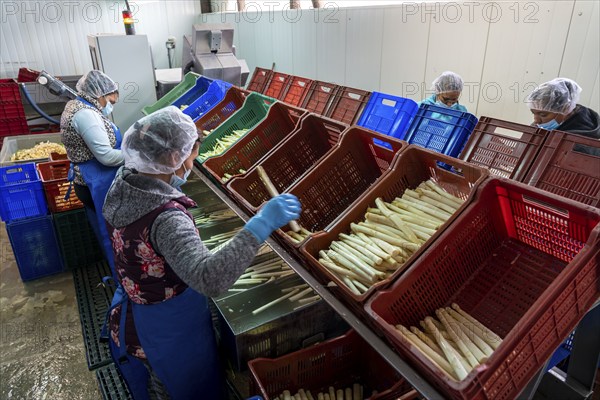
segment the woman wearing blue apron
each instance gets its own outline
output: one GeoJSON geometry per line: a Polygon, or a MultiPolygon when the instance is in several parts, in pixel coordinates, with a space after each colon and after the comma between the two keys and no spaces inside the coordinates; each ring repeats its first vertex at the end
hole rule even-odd
{"type": "Polygon", "coordinates": [[[295,195],[283,194],[267,202],[257,215],[250,220],[240,232],[219,250],[213,253],[204,245],[188,209],[196,204],[179,189],[190,174],[199,146],[197,129],[190,117],[184,114],[176,107],[170,106],[141,119],[125,133],[122,148],[126,164],[119,171],[106,197],[103,212],[113,246],[116,271],[120,286],[109,313],[111,346],[119,366],[135,399],[157,398],[218,400],[223,398],[223,377],[219,362],[207,297],[215,296],[229,289],[251,263],[263,241],[276,229],[299,217],[300,205],[295,195]]]}
{"type": "Polygon", "coordinates": [[[120,149],[122,137],[119,130],[108,118],[119,96],[117,84],[101,71],[92,70],[81,78],[77,83],[78,98],[68,102],[61,117],[61,138],[71,162],[71,169],[69,173],[69,179],[73,184],[76,194],[85,206],[87,216],[109,263],[114,272],[114,267],[111,244],[101,212],[105,197],[119,166],[123,164],[123,155],[120,149]]]}

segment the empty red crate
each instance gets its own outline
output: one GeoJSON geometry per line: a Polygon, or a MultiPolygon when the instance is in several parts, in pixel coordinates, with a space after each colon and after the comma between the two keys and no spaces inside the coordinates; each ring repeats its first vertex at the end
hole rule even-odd
{"type": "Polygon", "coordinates": [[[305,97],[302,107],[310,111],[321,115],[325,115],[336,92],[337,92],[338,86],[332,83],[317,81],[313,81],[305,97]]]}
{"type": "MultiPolygon", "coordinates": [[[[297,223],[309,231],[314,233],[324,230],[341,215],[359,198],[366,192],[383,176],[389,171],[393,159],[407,147],[407,143],[362,127],[354,126],[343,133],[340,142],[326,157],[291,187],[286,191],[297,196],[302,206],[302,213],[297,223]],[[389,148],[375,144],[374,140],[379,140],[388,144],[389,148]]],[[[287,226],[277,232],[284,241],[296,249],[300,244],[291,240],[283,231],[290,230],[287,226]]]]}
{"type": "Polygon", "coordinates": [[[217,181],[223,183],[224,174],[229,174],[233,176],[240,175],[240,169],[247,171],[271,150],[277,146],[288,135],[295,130],[306,111],[277,101],[271,106],[265,119],[250,131],[242,138],[221,155],[207,159],[202,165],[217,181]]]}
{"type": "Polygon", "coordinates": [[[331,289],[336,296],[345,300],[361,313],[362,304],[376,291],[386,287],[400,276],[429,246],[434,245],[437,238],[467,206],[474,198],[476,190],[488,176],[488,172],[481,168],[433,151],[410,145],[407,149],[401,152],[393,163],[391,171],[371,188],[337,220],[326,231],[315,235],[308,239],[300,249],[301,253],[308,262],[312,273],[324,283],[334,281],[338,287],[331,289]],[[380,198],[389,203],[397,197],[401,197],[406,189],[414,189],[423,182],[430,179],[434,181],[448,192],[465,200],[462,206],[454,213],[452,217],[441,226],[437,230],[405,263],[388,278],[377,283],[370,287],[368,291],[360,295],[353,294],[341,280],[318,263],[319,251],[329,249],[331,242],[338,239],[340,233],[351,233],[350,224],[363,221],[369,207],[376,207],[375,199],[380,198]],[[463,170],[461,175],[448,171],[440,166],[440,161],[463,170]]]}
{"type": "Polygon", "coordinates": [[[325,115],[333,119],[352,125],[356,122],[369,99],[371,92],[342,86],[338,89],[333,98],[333,100],[325,115]]]}
{"type": "Polygon", "coordinates": [[[278,72],[274,72],[264,92],[265,95],[271,97],[282,100],[284,94],[290,81],[291,77],[290,75],[278,72]]]}
{"type": "Polygon", "coordinates": [[[20,91],[18,84],[14,79],[0,79],[0,102],[21,102],[21,98],[20,91]]]}
{"type": "Polygon", "coordinates": [[[17,81],[20,82],[35,82],[37,79],[40,73],[39,71],[34,70],[27,68],[23,67],[19,69],[18,74],[17,81]]]}
{"type": "Polygon", "coordinates": [[[596,207],[600,206],[600,143],[598,139],[594,139],[559,131],[552,131],[544,143],[524,182],[552,193],[596,207]]]}
{"type": "Polygon", "coordinates": [[[266,88],[268,83],[271,78],[273,71],[269,69],[259,68],[261,67],[256,67],[253,74],[252,78],[247,86],[247,90],[260,93],[263,93],[266,88]]]}
{"type": "Polygon", "coordinates": [[[392,400],[417,398],[417,394],[407,381],[397,372],[365,341],[354,331],[349,331],[347,334],[289,354],[275,359],[259,358],[248,362],[251,375],[251,394],[260,394],[265,400],[276,399],[285,390],[289,390],[293,396],[300,388],[310,392],[315,400],[320,392],[327,393],[330,386],[339,389],[352,388],[354,382],[363,385],[364,399],[392,400]],[[378,394],[372,395],[375,390],[378,394]]]}
{"type": "Polygon", "coordinates": [[[216,105],[210,110],[200,117],[195,123],[196,127],[201,131],[211,131],[216,128],[234,113],[241,108],[250,92],[235,86],[228,89],[223,100],[216,105]]]}
{"type": "Polygon", "coordinates": [[[288,87],[283,97],[283,102],[296,106],[301,106],[312,84],[312,80],[296,76],[292,76],[288,87]]]}
{"type": "Polygon", "coordinates": [[[413,364],[449,398],[472,399],[515,399],[600,296],[600,252],[598,243],[600,210],[508,179],[494,178],[481,184],[475,199],[457,219],[393,286],[374,295],[367,303],[366,310],[404,359],[413,364]],[[435,315],[435,310],[455,303],[504,340],[486,361],[459,383],[445,375],[417,350],[397,335],[394,325],[416,326],[427,316],[435,315]]]}
{"type": "Polygon", "coordinates": [[[23,106],[20,101],[2,101],[0,104],[0,123],[10,119],[21,119],[25,120],[25,116],[23,106]]]}
{"type": "Polygon", "coordinates": [[[492,174],[519,181],[523,180],[536,157],[548,131],[535,127],[487,117],[482,117],[475,127],[459,158],[471,163],[487,168],[492,174]]]}
{"type": "Polygon", "coordinates": [[[68,199],[64,199],[69,189],[70,183],[67,179],[68,172],[70,167],[70,161],[55,161],[40,163],[37,164],[37,169],[42,182],[49,210],[54,213],[66,211],[83,207],[83,203],[78,199],[73,188],[68,199]]]}
{"type": "MultiPolygon", "coordinates": [[[[280,193],[284,192],[319,161],[337,144],[341,134],[348,126],[339,122],[313,114],[309,114],[300,121],[300,126],[272,151],[260,161],[260,165],[264,168],[275,186],[280,193]]],[[[243,176],[232,179],[227,185],[237,202],[253,215],[265,200],[270,198],[254,166],[243,176]]]]}

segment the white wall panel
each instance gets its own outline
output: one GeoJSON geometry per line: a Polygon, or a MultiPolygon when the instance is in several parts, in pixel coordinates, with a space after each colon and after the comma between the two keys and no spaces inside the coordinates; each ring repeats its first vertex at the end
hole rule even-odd
{"type": "Polygon", "coordinates": [[[430,22],[421,22],[420,18],[413,18],[414,4],[391,8],[385,10],[383,29],[380,87],[378,91],[404,97],[410,98],[416,101],[422,100],[421,92],[425,76],[425,70],[430,22]]]}
{"type": "Polygon", "coordinates": [[[330,8],[325,8],[320,10],[316,11],[315,17],[317,21],[317,72],[316,76],[309,76],[308,78],[316,79],[327,82],[331,82],[342,83],[346,82],[346,55],[347,23],[346,10],[330,8]]]}
{"type": "MultiPolygon", "coordinates": [[[[314,20],[314,10],[303,10],[299,18],[291,12],[285,17],[287,21],[284,19],[283,23],[289,23],[292,27],[292,44],[293,70],[288,72],[298,76],[313,77],[317,75],[317,24],[314,20]]],[[[284,16],[286,15],[284,10],[284,16]]]]}
{"type": "Polygon", "coordinates": [[[594,86],[598,84],[597,79],[600,69],[600,58],[598,52],[600,48],[600,1],[576,1],[572,17],[559,75],[573,79],[582,87],[580,103],[590,106],[598,111],[599,97],[597,90],[594,97],[594,86]]]}
{"type": "Polygon", "coordinates": [[[506,119],[523,123],[532,123],[531,114],[525,100],[528,94],[539,84],[558,76],[573,7],[573,1],[514,3],[499,3],[502,8],[502,18],[497,22],[491,23],[481,85],[481,93],[476,114],[506,119]]]}
{"type": "Polygon", "coordinates": [[[370,91],[379,90],[382,53],[382,43],[384,12],[384,8],[358,8],[347,10],[346,17],[347,22],[346,25],[347,36],[346,41],[346,73],[345,84],[348,86],[362,89],[370,91]]]}
{"type": "MultiPolygon", "coordinates": [[[[268,22],[272,27],[272,33],[271,42],[264,41],[263,46],[271,46],[272,50],[272,60],[268,60],[262,65],[257,66],[270,69],[273,62],[276,63],[275,70],[290,74],[294,67],[293,58],[293,48],[292,25],[285,20],[282,12],[273,12],[273,22],[268,22]]],[[[251,68],[251,73],[254,71],[251,68]]]]}

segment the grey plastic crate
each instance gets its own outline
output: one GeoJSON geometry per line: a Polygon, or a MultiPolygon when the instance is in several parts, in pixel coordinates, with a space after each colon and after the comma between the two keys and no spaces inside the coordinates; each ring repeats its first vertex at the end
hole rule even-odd
{"type": "Polygon", "coordinates": [[[23,160],[21,161],[10,161],[12,155],[19,150],[28,149],[33,147],[40,142],[45,142],[49,141],[55,143],[61,143],[61,133],[46,133],[44,134],[36,134],[13,136],[5,137],[0,154],[0,165],[5,166],[31,162],[43,162],[50,161],[49,157],[47,158],[23,160]]]}

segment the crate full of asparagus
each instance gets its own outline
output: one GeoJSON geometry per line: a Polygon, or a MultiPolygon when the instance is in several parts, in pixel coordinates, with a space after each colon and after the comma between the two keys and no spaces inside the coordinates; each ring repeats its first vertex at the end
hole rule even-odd
{"type": "Polygon", "coordinates": [[[403,358],[417,369],[449,399],[515,399],[600,296],[600,210],[508,179],[500,178],[486,180],[479,188],[474,199],[456,219],[392,286],[373,295],[365,305],[366,312],[403,358]]]}
{"type": "Polygon", "coordinates": [[[325,283],[333,282],[332,290],[362,312],[362,304],[376,290],[388,285],[410,266],[415,259],[436,240],[437,236],[456,218],[471,200],[475,190],[488,176],[487,171],[450,157],[411,145],[396,158],[390,172],[360,198],[324,232],[312,236],[300,249],[301,253],[307,260],[314,275],[325,283]],[[441,167],[440,162],[463,169],[462,176],[441,167]]]}

